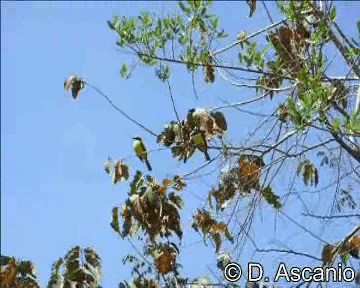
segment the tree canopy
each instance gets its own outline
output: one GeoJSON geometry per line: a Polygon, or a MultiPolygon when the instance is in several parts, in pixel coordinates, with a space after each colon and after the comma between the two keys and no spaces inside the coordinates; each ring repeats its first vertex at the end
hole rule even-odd
{"type": "MultiPolygon", "coordinates": [[[[166,14],[146,11],[135,17],[116,16],[107,23],[114,34],[116,45],[129,56],[128,61],[120,65],[121,77],[128,80],[136,73],[145,73],[143,69],[153,69],[155,78],[147,81],[160,81],[167,89],[169,101],[164,100],[164,107],[150,107],[160,113],[164,109],[173,109],[173,118],[157,126],[155,131],[137,120],[94,84],[78,75],[72,75],[64,82],[64,87],[76,101],[91,89],[99,94],[118,112],[152,139],[151,147],[158,145],[159,149],[147,151],[151,158],[162,157],[181,164],[177,171],[169,171],[160,179],[144,169],[145,165],[132,167],[125,158],[115,155],[106,160],[104,169],[113,185],[118,185],[123,193],[127,193],[127,200],[109,211],[111,228],[123,239],[130,242],[134,251],[123,259],[123,264],[132,265],[131,277],[121,280],[120,287],[207,287],[211,286],[238,287],[246,285],[246,279],[230,284],[223,276],[223,268],[231,261],[245,266],[250,261],[266,262],[270,265],[278,265],[280,260],[294,266],[337,267],[338,262],[358,270],[360,251],[359,199],[360,177],[360,90],[359,86],[360,22],[353,23],[357,35],[346,35],[337,23],[336,1],[281,1],[273,2],[250,0],[240,4],[249,9],[249,18],[264,9],[267,16],[261,29],[254,31],[238,31],[237,35],[228,34],[221,26],[221,19],[212,8],[212,1],[179,1],[177,9],[166,14]],[[211,278],[200,274],[195,280],[184,274],[180,259],[188,233],[195,233],[208,252],[213,254],[213,267],[209,267],[211,278]],[[221,95],[209,102],[198,87],[202,84],[211,87],[227,85],[233,88],[233,96],[221,95]],[[189,83],[180,84],[193,87],[193,95],[183,95],[176,88],[176,73],[189,73],[189,83]],[[193,97],[200,105],[180,110],[178,105],[183,97],[193,97]],[[193,200],[189,190],[200,196],[195,209],[184,209],[193,200]],[[337,242],[327,240],[326,233],[336,234],[337,242]],[[248,118],[247,127],[241,122],[248,118]],[[201,136],[205,143],[198,142],[201,136]],[[206,152],[211,160],[206,160],[206,152]]],[[[64,257],[54,263],[48,287],[70,287],[70,283],[76,283],[82,287],[100,287],[101,256],[91,249],[76,246],[64,257]]],[[[22,279],[32,279],[33,273],[13,258],[4,258],[8,268],[1,271],[5,287],[22,279]]],[[[37,287],[19,284],[15,287],[37,287]]],[[[136,95],[140,104],[142,95],[136,95]]],[[[232,2],[222,5],[239,5],[232,2]]],[[[310,282],[308,287],[319,284],[310,282]]],[[[360,275],[356,280],[360,286],[360,275]]]]}

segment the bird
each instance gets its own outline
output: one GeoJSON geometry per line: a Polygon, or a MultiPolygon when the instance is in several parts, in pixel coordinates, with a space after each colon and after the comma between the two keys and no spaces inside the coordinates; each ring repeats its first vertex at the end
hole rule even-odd
{"type": "Polygon", "coordinates": [[[207,161],[210,161],[211,159],[207,151],[208,147],[207,146],[207,142],[206,140],[204,131],[198,130],[196,131],[194,131],[190,134],[191,140],[198,150],[199,150],[204,153],[205,157],[207,161]]]}
{"type": "Polygon", "coordinates": [[[152,168],[147,158],[147,151],[145,146],[141,138],[139,137],[135,137],[131,138],[134,139],[133,145],[133,149],[137,157],[143,162],[145,162],[146,165],[149,171],[152,171],[152,168]]]}

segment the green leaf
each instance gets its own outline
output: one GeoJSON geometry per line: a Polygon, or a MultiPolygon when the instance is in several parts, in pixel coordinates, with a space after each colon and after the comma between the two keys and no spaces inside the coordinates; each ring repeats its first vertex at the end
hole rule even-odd
{"type": "Polygon", "coordinates": [[[140,189],[142,186],[144,182],[143,176],[141,171],[137,170],[135,175],[131,183],[130,184],[130,190],[129,195],[138,194],[141,192],[140,189]]]}
{"type": "Polygon", "coordinates": [[[318,184],[319,178],[318,171],[314,166],[313,168],[312,179],[311,183],[313,184],[311,185],[315,185],[315,188],[318,184]]]}
{"type": "Polygon", "coordinates": [[[298,166],[297,171],[297,175],[298,177],[305,163],[305,161],[301,162],[298,166]]]}
{"type": "Polygon", "coordinates": [[[345,264],[347,264],[349,260],[349,254],[347,253],[343,253],[345,254],[341,254],[340,257],[341,261],[345,264]]]}
{"type": "Polygon", "coordinates": [[[127,78],[128,76],[127,71],[128,73],[127,66],[124,62],[122,65],[121,72],[121,77],[123,78],[127,78]]]}
{"type": "Polygon", "coordinates": [[[341,124],[341,120],[339,118],[335,118],[332,123],[332,125],[334,132],[340,131],[339,130],[341,124]]]}
{"type": "Polygon", "coordinates": [[[311,168],[311,164],[306,164],[304,167],[303,178],[303,182],[304,180],[305,185],[308,185],[311,175],[312,170],[311,168]]]}
{"type": "Polygon", "coordinates": [[[225,237],[232,243],[234,243],[234,239],[230,233],[228,229],[228,227],[226,227],[225,232],[225,237]]]}
{"type": "Polygon", "coordinates": [[[265,189],[262,189],[261,193],[264,198],[265,198],[266,202],[270,204],[276,209],[280,209],[282,206],[282,205],[279,200],[280,197],[274,194],[269,184],[265,189]]]}
{"type": "Polygon", "coordinates": [[[329,15],[331,21],[334,22],[336,18],[336,9],[334,6],[330,13],[330,17],[329,15]]]}
{"type": "Polygon", "coordinates": [[[168,198],[169,196],[169,201],[170,201],[176,205],[179,209],[182,209],[184,205],[184,203],[181,198],[180,196],[176,195],[174,194],[176,193],[171,192],[170,194],[169,192],[168,198]]]}
{"type": "Polygon", "coordinates": [[[112,220],[110,224],[111,226],[115,231],[116,232],[120,234],[121,234],[120,230],[119,221],[119,215],[118,211],[119,209],[118,207],[114,207],[112,211],[112,220]]]}
{"type": "Polygon", "coordinates": [[[180,8],[182,11],[187,13],[188,11],[188,10],[185,5],[182,1],[178,1],[178,4],[180,8]]]}
{"type": "Polygon", "coordinates": [[[218,17],[216,17],[212,19],[211,22],[212,27],[215,31],[218,27],[219,21],[218,17]]]}
{"type": "Polygon", "coordinates": [[[108,25],[111,28],[109,29],[116,30],[119,28],[119,18],[118,16],[114,16],[113,18],[113,22],[107,21],[108,25]]]}
{"type": "Polygon", "coordinates": [[[200,7],[201,1],[199,0],[195,0],[194,3],[194,7],[197,9],[201,8],[200,7]]]}

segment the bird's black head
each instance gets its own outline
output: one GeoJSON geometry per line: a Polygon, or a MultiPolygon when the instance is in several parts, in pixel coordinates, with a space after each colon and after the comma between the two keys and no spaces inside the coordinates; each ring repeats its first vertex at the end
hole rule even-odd
{"type": "Polygon", "coordinates": [[[136,137],[132,137],[132,139],[141,141],[141,138],[137,136],[136,137]]]}

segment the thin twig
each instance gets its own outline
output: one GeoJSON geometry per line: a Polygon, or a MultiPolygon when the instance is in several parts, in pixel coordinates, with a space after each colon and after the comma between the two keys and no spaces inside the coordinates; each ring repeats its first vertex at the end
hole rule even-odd
{"type": "Polygon", "coordinates": [[[169,93],[172,103],[173,109],[179,123],[181,122],[181,121],[179,117],[178,112],[177,112],[174,100],[171,88],[169,81],[168,79],[166,82],[168,87],[169,93]]]}
{"type": "Polygon", "coordinates": [[[256,98],[251,99],[240,102],[235,103],[227,105],[219,106],[212,109],[211,108],[211,112],[213,112],[221,109],[240,106],[246,105],[263,99],[268,96],[269,92],[263,94],[263,95],[256,98]]]}
{"type": "Polygon", "coordinates": [[[261,1],[263,5],[269,19],[272,24],[274,24],[273,20],[269,11],[267,8],[267,7],[264,0],[261,1]]]}
{"type": "Polygon", "coordinates": [[[222,53],[232,48],[237,45],[250,39],[258,35],[275,27],[281,24],[287,22],[284,19],[279,21],[264,28],[257,31],[242,39],[240,39],[227,46],[212,53],[212,56],[222,53]]]}
{"type": "Polygon", "coordinates": [[[189,176],[199,171],[205,167],[207,166],[218,158],[221,154],[222,153],[218,153],[215,157],[206,163],[202,165],[194,170],[188,173],[184,174],[183,179],[185,179],[189,176]]]}
{"type": "Polygon", "coordinates": [[[147,128],[134,119],[122,110],[115,104],[114,104],[112,100],[100,90],[96,87],[89,83],[84,81],[85,84],[93,89],[106,99],[111,106],[120,113],[126,118],[133,123],[146,131],[150,134],[156,137],[157,137],[157,134],[151,130],[147,128]]]}
{"type": "MultiPolygon", "coordinates": [[[[262,74],[265,75],[279,77],[278,75],[268,71],[264,71],[257,69],[248,68],[236,66],[233,66],[229,64],[217,64],[211,63],[213,64],[199,62],[187,61],[180,60],[157,56],[155,55],[151,55],[138,51],[135,52],[138,56],[143,57],[148,57],[152,59],[163,61],[171,63],[186,65],[200,66],[202,67],[210,65],[210,66],[214,67],[227,69],[231,70],[242,71],[250,73],[262,74]]],[[[294,78],[287,76],[282,76],[281,79],[295,80],[294,78]]]]}
{"type": "Polygon", "coordinates": [[[329,244],[328,243],[312,232],[308,229],[302,225],[300,224],[285,213],[284,212],[280,210],[279,212],[283,215],[290,221],[303,230],[312,236],[316,239],[325,244],[329,244]]]}
{"type": "Polygon", "coordinates": [[[218,69],[218,71],[220,75],[224,80],[228,82],[232,85],[236,87],[241,87],[250,88],[261,89],[265,90],[270,91],[280,92],[289,90],[294,88],[297,86],[297,82],[293,85],[286,87],[282,88],[278,88],[268,87],[263,85],[257,84],[238,83],[237,83],[228,78],[221,70],[222,69],[218,69]]]}
{"type": "Polygon", "coordinates": [[[339,215],[325,216],[317,215],[306,213],[300,213],[304,216],[306,216],[321,219],[331,219],[348,218],[352,218],[352,217],[356,218],[360,218],[360,214],[351,214],[339,215]]]}
{"type": "Polygon", "coordinates": [[[256,249],[256,252],[264,253],[269,252],[275,252],[291,254],[302,256],[310,258],[314,260],[320,261],[321,259],[306,253],[301,252],[297,252],[293,250],[289,249],[291,250],[281,249],[276,249],[273,248],[269,249],[256,249]]]}

